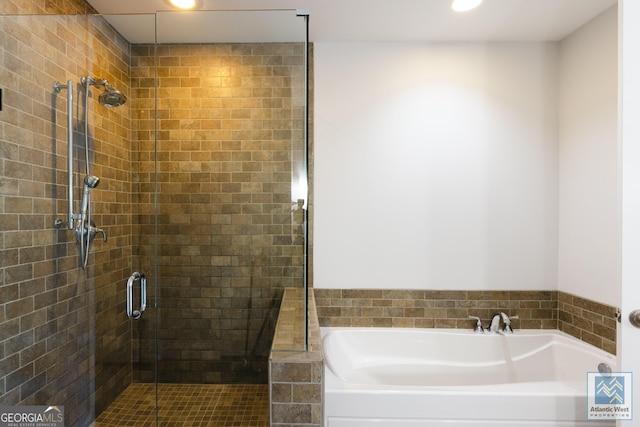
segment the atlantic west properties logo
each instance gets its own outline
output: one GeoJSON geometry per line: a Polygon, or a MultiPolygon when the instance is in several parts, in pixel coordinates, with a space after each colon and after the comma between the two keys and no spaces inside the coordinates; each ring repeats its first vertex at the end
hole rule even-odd
{"type": "Polygon", "coordinates": [[[631,420],[633,416],[632,411],[632,375],[630,372],[620,373],[610,373],[604,374],[591,372],[587,374],[587,419],[631,420]]]}
{"type": "Polygon", "coordinates": [[[64,406],[0,406],[0,427],[64,427],[64,406]]]}

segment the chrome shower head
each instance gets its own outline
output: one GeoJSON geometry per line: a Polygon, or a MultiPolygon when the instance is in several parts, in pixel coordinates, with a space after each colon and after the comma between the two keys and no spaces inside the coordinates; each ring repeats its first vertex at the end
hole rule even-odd
{"type": "Polygon", "coordinates": [[[96,79],[90,76],[86,76],[81,78],[82,84],[86,87],[91,86],[98,87],[102,87],[104,91],[98,98],[100,104],[108,108],[117,107],[125,103],[127,98],[124,94],[116,89],[105,79],[96,79]]]}
{"type": "Polygon", "coordinates": [[[105,86],[105,91],[99,96],[99,100],[100,104],[108,108],[117,107],[125,103],[126,101],[126,96],[122,93],[111,86],[110,84],[106,83],[105,86]]]}

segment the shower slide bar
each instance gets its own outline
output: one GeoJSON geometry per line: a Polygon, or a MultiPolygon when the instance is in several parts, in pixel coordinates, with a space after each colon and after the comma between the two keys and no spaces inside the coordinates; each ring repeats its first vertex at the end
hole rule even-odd
{"type": "MultiPolygon", "coordinates": [[[[79,249],[82,268],[86,270],[91,246],[96,234],[102,233],[104,242],[108,241],[106,232],[96,226],[91,217],[90,194],[92,189],[96,188],[100,182],[100,178],[90,174],[88,127],[87,107],[89,94],[89,86],[104,87],[104,91],[99,98],[101,104],[108,107],[116,107],[123,104],[126,100],[126,96],[112,87],[105,79],[99,80],[87,76],[82,78],[82,83],[85,88],[84,147],[85,153],[85,177],[83,183],[82,199],[79,213],[74,213],[74,155],[73,96],[74,85],[72,80],[68,80],[66,86],[56,81],[53,85],[56,94],[67,89],[67,127],[68,149],[67,162],[68,184],[68,213],[66,225],[69,230],[74,230],[77,244],[79,249]]],[[[65,226],[63,220],[56,218],[55,223],[56,228],[61,228],[65,226]]]]}
{"type": "Polygon", "coordinates": [[[147,303],[146,290],[146,279],[145,275],[138,272],[134,272],[129,278],[126,285],[127,290],[126,295],[127,299],[126,304],[126,313],[129,318],[138,319],[141,317],[146,308],[147,303]],[[135,281],[140,281],[140,306],[139,310],[133,310],[133,285],[135,281]]]}
{"type": "Polygon", "coordinates": [[[57,82],[54,83],[54,89],[57,94],[63,89],[67,89],[67,127],[68,149],[67,163],[68,177],[68,216],[67,225],[70,230],[74,229],[74,220],[79,218],[79,215],[74,215],[74,199],[73,176],[73,81],[68,79],[66,87],[57,82]]]}

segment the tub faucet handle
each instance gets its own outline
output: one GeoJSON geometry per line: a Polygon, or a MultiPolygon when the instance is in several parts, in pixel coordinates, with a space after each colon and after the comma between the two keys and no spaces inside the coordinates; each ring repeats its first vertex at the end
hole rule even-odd
{"type": "Polygon", "coordinates": [[[484,333],[484,329],[482,325],[482,322],[480,318],[481,317],[469,315],[468,318],[476,321],[476,324],[474,328],[474,332],[479,333],[484,333]]]}
{"type": "Polygon", "coordinates": [[[504,330],[502,330],[506,333],[512,333],[513,331],[512,327],[511,326],[511,320],[515,319],[519,319],[518,315],[511,316],[507,316],[507,315],[503,313],[504,321],[504,330]]]}

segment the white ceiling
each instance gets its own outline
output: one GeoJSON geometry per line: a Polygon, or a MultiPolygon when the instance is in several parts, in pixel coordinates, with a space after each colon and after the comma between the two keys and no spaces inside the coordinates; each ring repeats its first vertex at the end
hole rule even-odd
{"type": "MultiPolygon", "coordinates": [[[[485,0],[478,9],[462,14],[450,11],[451,0],[199,0],[198,11],[214,10],[218,11],[307,9],[310,17],[310,38],[312,42],[366,41],[387,42],[428,41],[544,41],[559,40],[618,2],[614,0],[485,0]]],[[[251,41],[288,41],[287,37],[295,39],[304,36],[299,23],[302,18],[295,19],[295,12],[288,12],[284,20],[281,13],[255,13],[248,17],[244,14],[234,13],[198,15],[199,13],[163,13],[158,15],[158,33],[160,42],[251,41]],[[289,25],[289,15],[294,24],[289,25]]],[[[166,0],[87,0],[100,14],[141,14],[172,10],[166,0]]],[[[128,18],[110,19],[113,25],[133,43],[154,42],[154,17],[135,16],[128,18]]]]}

